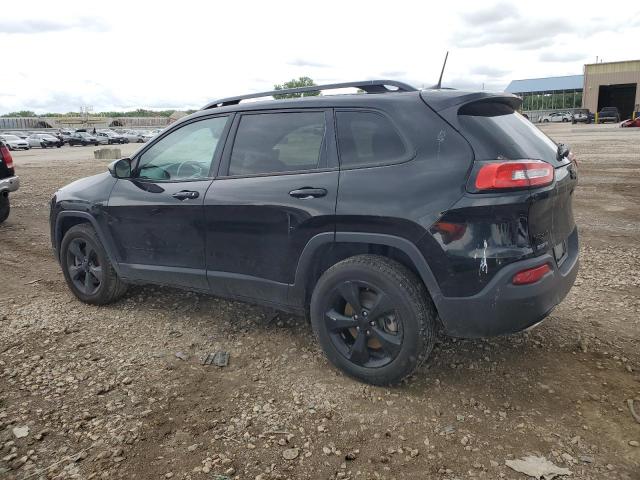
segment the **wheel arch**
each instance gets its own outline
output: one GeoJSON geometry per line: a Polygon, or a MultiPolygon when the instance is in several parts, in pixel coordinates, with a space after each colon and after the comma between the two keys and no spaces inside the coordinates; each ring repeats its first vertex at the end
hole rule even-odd
{"type": "Polygon", "coordinates": [[[87,212],[79,211],[62,211],[57,215],[55,224],[54,237],[54,243],[56,255],[56,259],[60,262],[60,247],[64,236],[69,229],[76,225],[87,223],[92,225],[114,269],[119,273],[119,267],[115,257],[111,243],[102,230],[94,216],[87,212]]]}
{"type": "Polygon", "coordinates": [[[442,294],[435,278],[427,262],[413,242],[403,238],[386,234],[355,232],[338,232],[334,233],[325,233],[317,235],[310,240],[305,247],[300,257],[296,271],[294,284],[290,290],[289,299],[290,304],[302,306],[306,309],[315,285],[320,277],[327,269],[346,258],[361,254],[377,254],[397,261],[411,270],[422,280],[437,309],[442,294]]]}

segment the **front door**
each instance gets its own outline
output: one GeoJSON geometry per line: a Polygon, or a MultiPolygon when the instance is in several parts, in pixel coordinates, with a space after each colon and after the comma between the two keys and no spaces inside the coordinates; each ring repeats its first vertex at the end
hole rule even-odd
{"type": "Polygon", "coordinates": [[[228,116],[217,116],[189,122],[170,131],[148,146],[132,159],[133,170],[131,178],[118,180],[111,193],[107,209],[109,229],[116,246],[121,274],[126,279],[208,290],[205,271],[204,246],[205,235],[204,226],[203,201],[212,180],[211,172],[227,131],[228,116]]]}
{"type": "Polygon", "coordinates": [[[234,138],[233,145],[227,142],[218,176],[207,193],[204,206],[207,230],[206,249],[207,273],[212,292],[226,296],[255,299],[277,304],[287,304],[288,285],[293,284],[298,260],[303,249],[310,238],[320,233],[334,233],[338,174],[331,112],[322,110],[306,110],[279,112],[253,112],[237,115],[229,138],[234,138]]]}

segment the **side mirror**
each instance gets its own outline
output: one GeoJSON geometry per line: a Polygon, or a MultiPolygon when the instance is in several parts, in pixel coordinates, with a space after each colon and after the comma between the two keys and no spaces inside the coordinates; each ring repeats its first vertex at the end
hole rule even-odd
{"type": "Polygon", "coordinates": [[[122,158],[111,163],[108,167],[109,172],[114,178],[121,179],[131,178],[131,158],[122,158]]]}

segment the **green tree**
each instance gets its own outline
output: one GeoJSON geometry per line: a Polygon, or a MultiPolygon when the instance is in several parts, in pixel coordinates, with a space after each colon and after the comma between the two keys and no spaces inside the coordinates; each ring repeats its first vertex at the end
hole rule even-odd
{"type": "MultiPolygon", "coordinates": [[[[312,86],[316,85],[314,81],[309,77],[300,77],[297,79],[293,79],[289,81],[282,84],[273,85],[275,90],[282,90],[286,89],[303,87],[312,86]]],[[[318,91],[313,92],[302,93],[286,94],[279,94],[273,96],[277,99],[298,98],[305,96],[317,96],[321,93],[318,91]]]]}
{"type": "Polygon", "coordinates": [[[34,113],[36,112],[23,110],[22,111],[12,112],[2,115],[4,117],[33,117],[38,116],[34,113]]]}

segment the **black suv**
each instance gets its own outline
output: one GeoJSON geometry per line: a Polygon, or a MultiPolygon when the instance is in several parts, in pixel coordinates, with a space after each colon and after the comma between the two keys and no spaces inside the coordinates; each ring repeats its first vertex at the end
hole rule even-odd
{"type": "Polygon", "coordinates": [[[12,156],[7,145],[0,139],[0,223],[4,222],[8,217],[10,213],[10,206],[9,193],[18,190],[20,184],[19,177],[15,176],[15,171],[12,156]]]}
{"type": "Polygon", "coordinates": [[[96,146],[100,145],[98,139],[94,136],[86,132],[75,132],[69,137],[68,142],[69,146],[79,145],[86,146],[90,144],[96,146]]]}
{"type": "Polygon", "coordinates": [[[522,100],[512,95],[437,89],[420,91],[395,81],[365,81],[248,95],[215,101],[166,129],[132,156],[110,164],[109,172],[79,180],[59,190],[51,201],[51,240],[70,290],[82,301],[101,305],[119,299],[128,283],[164,284],[262,304],[309,317],[318,340],[331,361],[352,376],[374,384],[395,383],[413,371],[431,353],[438,325],[451,336],[480,337],[518,332],[540,322],[568,294],[578,271],[578,235],[572,212],[572,195],[577,182],[576,165],[568,148],[553,142],[517,112],[522,100]],[[366,93],[240,103],[243,99],[355,86],[366,93]]]}
{"type": "Polygon", "coordinates": [[[620,115],[617,107],[603,107],[598,114],[598,123],[604,123],[609,122],[616,123],[620,122],[620,115]]]}

